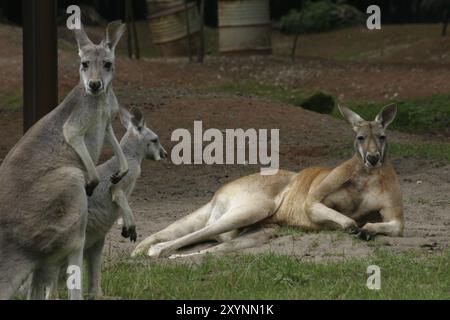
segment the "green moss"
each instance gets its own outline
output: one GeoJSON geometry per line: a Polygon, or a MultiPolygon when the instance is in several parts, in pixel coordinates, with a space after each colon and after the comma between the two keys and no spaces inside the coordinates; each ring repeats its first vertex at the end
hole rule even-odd
{"type": "Polygon", "coordinates": [[[20,90],[16,90],[12,91],[0,91],[0,109],[9,110],[17,110],[21,108],[22,108],[23,104],[22,91],[20,90]]]}

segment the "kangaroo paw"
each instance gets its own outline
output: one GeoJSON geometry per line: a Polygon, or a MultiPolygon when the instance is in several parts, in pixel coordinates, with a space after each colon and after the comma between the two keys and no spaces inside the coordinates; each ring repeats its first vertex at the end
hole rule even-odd
{"type": "Polygon", "coordinates": [[[122,237],[127,238],[131,237],[130,236],[130,234],[128,228],[125,226],[122,227],[122,231],[121,233],[122,237]]]}
{"type": "Polygon", "coordinates": [[[87,196],[91,197],[95,189],[99,183],[98,181],[91,181],[93,182],[89,182],[85,187],[86,192],[87,196]]]}
{"type": "Polygon", "coordinates": [[[136,242],[137,239],[137,235],[136,228],[134,225],[130,231],[130,241],[132,242],[136,242]]]}
{"type": "Polygon", "coordinates": [[[121,173],[122,172],[118,172],[110,177],[110,180],[112,184],[116,184],[129,172],[128,171],[121,173]]]}
{"type": "Polygon", "coordinates": [[[129,227],[124,226],[122,227],[122,231],[121,235],[125,238],[130,238],[131,243],[132,242],[136,242],[137,238],[137,235],[136,228],[134,225],[129,227]]]}
{"type": "Polygon", "coordinates": [[[350,234],[356,235],[360,233],[361,231],[359,227],[358,229],[358,227],[354,225],[351,225],[344,230],[344,231],[350,234]]]}
{"type": "Polygon", "coordinates": [[[362,228],[358,234],[357,233],[358,238],[365,241],[369,241],[374,239],[375,235],[363,229],[362,228]]]}

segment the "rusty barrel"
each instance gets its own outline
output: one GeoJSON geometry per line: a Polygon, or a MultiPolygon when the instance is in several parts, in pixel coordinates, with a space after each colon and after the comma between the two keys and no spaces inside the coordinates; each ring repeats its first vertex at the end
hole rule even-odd
{"type": "Polygon", "coordinates": [[[163,11],[175,5],[183,4],[183,0],[146,0],[147,8],[147,12],[151,15],[155,14],[161,11],[163,11]]]}
{"type": "Polygon", "coordinates": [[[219,0],[218,4],[219,14],[219,51],[222,53],[237,53],[242,52],[271,53],[271,34],[270,5],[269,0],[219,0]]]}
{"type": "MultiPolygon", "coordinates": [[[[186,23],[186,12],[184,3],[176,4],[154,14],[149,14],[149,25],[152,36],[153,42],[159,49],[162,56],[184,56],[188,54],[188,43],[187,41],[188,35],[186,23]]],[[[189,25],[193,50],[193,54],[195,54],[199,31],[200,31],[200,16],[197,7],[195,3],[188,3],[188,11],[189,25]]]]}

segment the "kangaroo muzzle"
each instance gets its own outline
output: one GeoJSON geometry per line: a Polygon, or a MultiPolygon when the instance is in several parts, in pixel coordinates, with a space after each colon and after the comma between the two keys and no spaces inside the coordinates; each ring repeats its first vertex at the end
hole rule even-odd
{"type": "Polygon", "coordinates": [[[94,94],[98,93],[102,90],[103,86],[103,85],[101,81],[89,80],[88,84],[90,92],[94,93],[94,94]]]}
{"type": "Polygon", "coordinates": [[[380,160],[381,158],[380,153],[376,152],[378,153],[372,154],[367,154],[366,157],[366,164],[368,164],[373,167],[378,165],[380,164],[380,160]]]}

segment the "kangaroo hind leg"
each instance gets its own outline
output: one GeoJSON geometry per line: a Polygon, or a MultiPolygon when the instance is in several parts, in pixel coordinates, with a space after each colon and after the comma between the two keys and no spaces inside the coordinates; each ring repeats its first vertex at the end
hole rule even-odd
{"type": "Polygon", "coordinates": [[[210,217],[211,210],[212,204],[210,202],[188,215],[179,220],[176,221],[164,229],[148,237],[139,243],[132,253],[132,257],[148,251],[151,246],[161,242],[165,242],[176,239],[203,228],[206,224],[210,217]]]}
{"type": "Polygon", "coordinates": [[[232,207],[214,222],[196,231],[174,240],[157,244],[151,247],[148,254],[151,256],[164,256],[182,247],[193,244],[213,238],[223,233],[229,232],[233,230],[250,226],[268,217],[273,213],[275,206],[274,201],[263,198],[264,199],[257,198],[259,199],[251,199],[245,204],[236,205],[232,207]]]}
{"type": "Polygon", "coordinates": [[[223,242],[219,244],[209,248],[196,252],[184,254],[176,254],[169,256],[169,259],[173,259],[186,257],[205,254],[208,253],[219,253],[230,252],[249,248],[266,243],[274,236],[278,228],[273,228],[257,227],[259,228],[249,230],[245,230],[236,238],[229,241],[223,242]]]}

